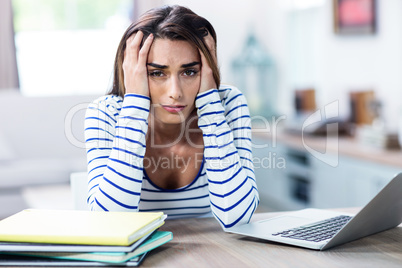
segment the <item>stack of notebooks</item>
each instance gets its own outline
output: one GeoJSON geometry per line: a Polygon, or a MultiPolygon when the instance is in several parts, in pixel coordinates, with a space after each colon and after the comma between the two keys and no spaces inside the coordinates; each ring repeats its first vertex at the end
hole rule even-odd
{"type": "Polygon", "coordinates": [[[151,213],[147,212],[99,212],[64,210],[47,210],[27,209],[0,221],[0,266],[115,266],[138,266],[149,251],[171,240],[173,237],[171,232],[156,230],[163,225],[166,217],[162,212],[151,213]]]}

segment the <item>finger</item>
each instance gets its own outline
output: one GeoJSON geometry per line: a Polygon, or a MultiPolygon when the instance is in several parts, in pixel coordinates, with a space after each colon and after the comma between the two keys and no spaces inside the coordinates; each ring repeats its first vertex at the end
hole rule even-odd
{"type": "Polygon", "coordinates": [[[141,49],[140,50],[138,60],[138,64],[141,66],[146,66],[148,54],[153,41],[153,34],[149,34],[149,35],[145,41],[141,49]]]}
{"type": "Polygon", "coordinates": [[[203,52],[199,49],[198,48],[201,60],[201,65],[202,69],[205,67],[209,67],[209,65],[203,52]]]}
{"type": "Polygon", "coordinates": [[[205,56],[201,50],[199,48],[199,52],[200,54],[202,67],[201,68],[201,79],[200,92],[202,92],[212,88],[216,88],[216,84],[214,79],[213,76],[213,72],[209,65],[207,60],[205,56]]]}
{"type": "Polygon", "coordinates": [[[143,33],[140,31],[137,32],[137,33],[129,37],[126,42],[126,48],[125,53],[127,56],[129,58],[135,62],[133,63],[137,62],[139,50],[140,50],[140,45],[143,37],[143,33]]]}
{"type": "Polygon", "coordinates": [[[215,41],[212,36],[208,31],[208,35],[204,37],[204,40],[208,49],[211,53],[211,54],[214,59],[215,63],[217,62],[216,46],[215,41]]]}

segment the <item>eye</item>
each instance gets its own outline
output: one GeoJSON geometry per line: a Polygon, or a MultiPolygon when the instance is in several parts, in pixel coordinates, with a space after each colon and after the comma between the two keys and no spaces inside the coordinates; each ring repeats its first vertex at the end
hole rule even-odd
{"type": "Polygon", "coordinates": [[[164,76],[164,73],[162,71],[158,70],[152,70],[154,71],[150,71],[148,74],[149,76],[156,77],[160,77],[164,76]]]}
{"type": "Polygon", "coordinates": [[[192,76],[196,75],[198,71],[193,69],[189,69],[187,70],[186,70],[182,73],[186,76],[192,76]]]}

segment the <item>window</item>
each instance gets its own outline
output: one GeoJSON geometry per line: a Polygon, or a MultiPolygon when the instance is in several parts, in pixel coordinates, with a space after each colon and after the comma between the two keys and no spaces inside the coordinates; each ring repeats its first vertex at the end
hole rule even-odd
{"type": "Polygon", "coordinates": [[[133,12],[133,0],[13,0],[15,35],[17,54],[17,59],[20,81],[20,87],[23,94],[30,96],[88,94],[104,94],[110,87],[113,78],[112,74],[115,54],[122,35],[130,23],[133,12]]]}

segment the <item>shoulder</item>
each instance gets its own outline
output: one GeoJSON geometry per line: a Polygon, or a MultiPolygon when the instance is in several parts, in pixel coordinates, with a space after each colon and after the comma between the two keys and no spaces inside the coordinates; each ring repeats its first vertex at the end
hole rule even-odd
{"type": "Polygon", "coordinates": [[[102,96],[96,99],[89,104],[85,116],[88,120],[89,118],[96,119],[100,119],[109,124],[116,123],[116,118],[120,113],[122,106],[123,99],[121,97],[114,95],[105,95],[107,96],[102,96]]]}
{"type": "Polygon", "coordinates": [[[247,105],[247,103],[246,99],[244,95],[237,87],[230,85],[222,84],[218,90],[218,92],[222,101],[222,105],[227,109],[228,108],[237,106],[242,105],[247,105]]]}
{"type": "Polygon", "coordinates": [[[223,96],[227,96],[228,95],[241,93],[241,92],[236,86],[225,84],[221,84],[218,90],[219,94],[223,96]]]}
{"type": "Polygon", "coordinates": [[[115,95],[106,95],[98,98],[93,101],[89,104],[89,108],[96,108],[102,110],[116,111],[120,111],[122,106],[123,100],[123,98],[119,96],[115,95]]]}

